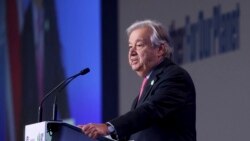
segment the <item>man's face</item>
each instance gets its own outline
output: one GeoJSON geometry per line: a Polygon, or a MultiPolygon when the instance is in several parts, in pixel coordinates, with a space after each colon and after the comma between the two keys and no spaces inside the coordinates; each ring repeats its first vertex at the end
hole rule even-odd
{"type": "Polygon", "coordinates": [[[144,77],[148,74],[151,70],[159,61],[160,52],[160,48],[157,48],[153,47],[151,42],[150,37],[152,33],[151,29],[144,27],[143,28],[139,28],[133,31],[132,32],[129,37],[129,50],[128,57],[129,63],[132,68],[132,70],[136,71],[139,76],[144,77]]]}

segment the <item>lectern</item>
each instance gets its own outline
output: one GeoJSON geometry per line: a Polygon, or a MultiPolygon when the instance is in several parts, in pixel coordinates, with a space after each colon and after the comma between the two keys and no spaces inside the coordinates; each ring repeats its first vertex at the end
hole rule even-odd
{"type": "MultiPolygon", "coordinates": [[[[44,121],[38,123],[27,125],[25,127],[25,137],[24,141],[93,141],[93,139],[91,139],[82,133],[80,128],[77,127],[63,122],[55,121],[44,121]]],[[[96,139],[96,141],[112,141],[114,140],[105,137],[101,137],[101,138],[96,139]]]]}

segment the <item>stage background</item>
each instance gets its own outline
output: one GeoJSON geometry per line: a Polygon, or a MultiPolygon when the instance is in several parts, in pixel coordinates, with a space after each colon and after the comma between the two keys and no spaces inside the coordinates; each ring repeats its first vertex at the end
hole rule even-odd
{"type": "Polygon", "coordinates": [[[128,44],[125,30],[129,25],[137,20],[153,19],[163,23],[168,29],[172,29],[172,33],[174,40],[178,42],[175,45],[175,55],[180,54],[179,58],[175,56],[175,61],[190,72],[195,84],[197,93],[197,141],[234,141],[236,140],[245,141],[249,140],[250,122],[249,123],[250,115],[250,86],[249,79],[250,66],[249,64],[250,58],[249,54],[250,50],[249,46],[250,42],[249,38],[250,34],[249,24],[250,24],[249,8],[250,2],[247,0],[193,0],[186,1],[182,0],[145,0],[141,1],[127,0],[119,0],[119,44],[119,92],[120,114],[124,113],[128,111],[134,97],[138,94],[142,79],[137,76],[130,68],[127,60],[128,44]],[[189,16],[189,24],[186,23],[187,16],[189,16]],[[195,39],[193,46],[190,47],[191,42],[195,39]],[[191,28],[187,25],[196,25],[191,28]]]}

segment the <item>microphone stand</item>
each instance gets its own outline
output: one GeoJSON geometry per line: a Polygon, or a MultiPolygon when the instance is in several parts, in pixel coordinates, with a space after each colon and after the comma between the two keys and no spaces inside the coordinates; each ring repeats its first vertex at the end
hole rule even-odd
{"type": "Polygon", "coordinates": [[[53,105],[53,112],[52,117],[53,121],[57,121],[57,109],[58,111],[57,104],[57,95],[55,95],[55,97],[53,105]]]}
{"type": "MultiPolygon", "coordinates": [[[[42,107],[44,102],[52,93],[60,88],[61,88],[60,91],[66,86],[74,79],[80,75],[84,75],[88,73],[91,70],[88,68],[86,68],[84,69],[78,73],[62,81],[55,87],[48,92],[43,98],[39,106],[38,111],[38,122],[41,122],[42,120],[43,109],[42,107]]],[[[56,103],[57,99],[55,95],[55,98],[53,106],[53,120],[56,120],[57,118],[57,105],[56,103]]]]}
{"type": "MultiPolygon", "coordinates": [[[[57,112],[58,114],[57,110],[58,112],[57,103],[57,94],[56,92],[54,101],[53,106],[53,112],[52,117],[53,121],[57,121],[57,112]]],[[[69,78],[71,79],[69,79],[59,87],[59,92],[60,92],[74,79],[80,75],[82,74],[77,74],[79,75],[75,75],[71,77],[69,78]]]]}

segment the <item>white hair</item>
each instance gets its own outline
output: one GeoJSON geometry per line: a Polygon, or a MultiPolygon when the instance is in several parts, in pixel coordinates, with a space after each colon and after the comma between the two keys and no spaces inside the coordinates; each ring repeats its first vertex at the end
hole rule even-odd
{"type": "Polygon", "coordinates": [[[153,31],[151,36],[150,39],[153,46],[154,47],[160,47],[162,44],[165,48],[165,57],[170,58],[171,58],[173,50],[171,46],[170,45],[170,38],[167,32],[162,24],[158,22],[150,20],[145,20],[143,21],[138,21],[134,23],[130,26],[127,29],[127,35],[130,36],[130,35],[134,30],[145,27],[152,29],[152,31],[153,31]]]}

